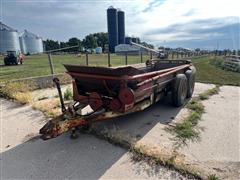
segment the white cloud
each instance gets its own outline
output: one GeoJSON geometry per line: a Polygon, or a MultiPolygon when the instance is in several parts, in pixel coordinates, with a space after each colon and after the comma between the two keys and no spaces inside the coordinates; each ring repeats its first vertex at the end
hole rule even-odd
{"type": "Polygon", "coordinates": [[[217,18],[232,16],[240,17],[240,13],[239,9],[240,5],[236,0],[220,0],[222,1],[216,0],[167,0],[161,5],[157,7],[153,7],[151,11],[147,12],[140,12],[137,17],[132,17],[131,23],[127,24],[129,32],[136,34],[140,36],[151,30],[162,28],[178,23],[187,23],[196,20],[206,19],[217,18]],[[134,24],[134,20],[137,20],[138,22],[142,21],[144,23],[134,24]],[[185,15],[190,11],[192,12],[190,16],[185,15]]]}
{"type": "MultiPolygon", "coordinates": [[[[111,4],[115,7],[120,8],[125,11],[126,27],[126,34],[138,36],[144,40],[149,40],[153,43],[157,43],[160,41],[169,41],[179,39],[180,35],[185,36],[181,39],[198,39],[199,35],[194,35],[188,34],[187,30],[196,28],[209,29],[219,27],[239,21],[240,14],[239,10],[240,4],[237,0],[111,0],[57,0],[53,0],[49,1],[45,0],[19,0],[21,1],[12,0],[8,1],[3,1],[3,20],[9,21],[11,25],[15,28],[22,30],[26,28],[46,38],[52,38],[60,40],[66,40],[69,38],[74,36],[82,38],[87,34],[102,31],[107,31],[107,25],[106,10],[111,4]],[[186,24],[186,26],[182,26],[179,32],[164,34],[159,33],[153,34],[148,33],[159,29],[168,27],[175,24],[186,24]],[[208,23],[199,25],[191,23],[198,20],[213,19],[218,19],[222,18],[223,22],[208,23]],[[225,18],[227,17],[236,17],[234,18],[225,18]]],[[[202,35],[202,39],[207,38],[207,33],[202,35]]],[[[219,36],[222,34],[212,34],[214,36],[219,36]]]]}

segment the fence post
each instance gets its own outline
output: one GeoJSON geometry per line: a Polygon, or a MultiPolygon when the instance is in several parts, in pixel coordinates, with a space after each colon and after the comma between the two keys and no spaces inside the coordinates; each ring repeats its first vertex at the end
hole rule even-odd
{"type": "Polygon", "coordinates": [[[53,78],[54,74],[54,69],[52,60],[51,53],[48,53],[48,56],[50,68],[52,76],[53,78]]]}
{"type": "Polygon", "coordinates": [[[86,52],[86,64],[88,67],[88,52],[86,52]]]}
{"type": "Polygon", "coordinates": [[[177,52],[177,60],[179,57],[179,52],[177,52]]]}
{"type": "Polygon", "coordinates": [[[125,53],[125,65],[129,64],[128,63],[128,60],[127,53],[125,53]]]}
{"type": "Polygon", "coordinates": [[[108,50],[108,67],[111,67],[110,56],[110,52],[108,50]]]}
{"type": "Polygon", "coordinates": [[[143,57],[142,50],[140,55],[141,57],[141,64],[143,61],[143,57]]]}
{"type": "Polygon", "coordinates": [[[172,59],[174,59],[174,52],[172,52],[172,59]]]}

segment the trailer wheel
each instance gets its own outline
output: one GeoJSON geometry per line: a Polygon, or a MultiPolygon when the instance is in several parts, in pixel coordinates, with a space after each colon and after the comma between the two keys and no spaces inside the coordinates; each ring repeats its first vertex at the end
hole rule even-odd
{"type": "Polygon", "coordinates": [[[185,97],[190,98],[191,98],[194,91],[195,81],[195,71],[193,70],[187,70],[185,73],[185,74],[187,78],[188,83],[187,84],[187,96],[185,97]]]}
{"type": "Polygon", "coordinates": [[[188,87],[187,83],[187,79],[186,75],[182,74],[178,74],[175,79],[172,86],[172,102],[174,106],[179,107],[185,104],[186,99],[187,95],[187,87],[188,87]]]}

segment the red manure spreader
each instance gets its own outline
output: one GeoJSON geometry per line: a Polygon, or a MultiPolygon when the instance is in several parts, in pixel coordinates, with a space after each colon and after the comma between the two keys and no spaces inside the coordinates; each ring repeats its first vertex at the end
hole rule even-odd
{"type": "Polygon", "coordinates": [[[64,104],[58,78],[53,79],[57,86],[59,92],[62,109],[62,115],[47,122],[40,130],[40,133],[43,140],[54,138],[65,132],[72,130],[74,133],[75,128],[88,125],[97,121],[101,121],[139,111],[143,110],[157,102],[163,97],[170,93],[172,98],[172,105],[178,107],[184,105],[186,99],[192,96],[194,88],[196,71],[190,60],[177,60],[153,59],[143,63],[117,67],[100,67],[73,65],[64,65],[67,70],[67,73],[72,77],[73,93],[73,103],[66,108],[64,104]],[[91,109],[91,112],[84,112],[84,108],[91,109]]]}

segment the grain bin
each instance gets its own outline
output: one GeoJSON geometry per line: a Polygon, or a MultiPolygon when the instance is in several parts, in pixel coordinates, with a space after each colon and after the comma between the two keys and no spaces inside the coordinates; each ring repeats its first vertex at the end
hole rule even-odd
{"type": "Polygon", "coordinates": [[[125,44],[125,16],[123,11],[119,10],[118,9],[117,15],[118,13],[118,44],[125,44]]]}
{"type": "Polygon", "coordinates": [[[16,51],[17,54],[20,53],[19,35],[17,30],[14,29],[6,25],[1,22],[0,23],[0,54],[6,54],[7,51],[16,51]]]}
{"type": "Polygon", "coordinates": [[[25,30],[20,37],[20,41],[21,49],[24,54],[33,54],[42,53],[43,51],[43,43],[42,39],[38,36],[26,30],[25,30]]]}
{"type": "Polygon", "coordinates": [[[107,19],[108,33],[109,47],[109,51],[113,53],[116,45],[118,45],[118,22],[117,9],[113,8],[115,7],[110,6],[107,10],[107,19]]]}

